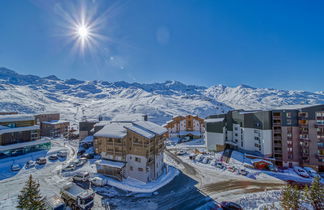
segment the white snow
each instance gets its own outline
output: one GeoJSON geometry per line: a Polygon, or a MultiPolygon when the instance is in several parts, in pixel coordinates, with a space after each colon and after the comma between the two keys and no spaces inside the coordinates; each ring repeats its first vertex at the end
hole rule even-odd
{"type": "Polygon", "coordinates": [[[158,135],[161,135],[167,132],[167,129],[161,126],[149,121],[136,121],[138,122],[133,122],[133,124],[146,129],[158,135]]]}
{"type": "Polygon", "coordinates": [[[42,123],[46,124],[57,125],[55,124],[60,124],[68,122],[69,121],[61,120],[54,120],[50,121],[43,121],[42,123]]]}
{"type": "Polygon", "coordinates": [[[25,114],[17,114],[13,115],[0,115],[0,122],[7,122],[22,121],[26,121],[33,120],[36,118],[32,115],[28,114],[29,115],[25,114]]]}
{"type": "Polygon", "coordinates": [[[143,129],[142,128],[135,125],[129,125],[124,127],[146,138],[150,139],[154,137],[154,133],[151,132],[143,129]]]}
{"type": "Polygon", "coordinates": [[[94,134],[95,137],[100,137],[117,138],[122,138],[126,136],[127,134],[125,127],[124,129],[125,124],[121,123],[110,123],[112,124],[105,125],[101,130],[94,134]]]}
{"type": "Polygon", "coordinates": [[[200,136],[201,134],[201,132],[199,131],[181,131],[180,130],[179,135],[186,135],[191,134],[196,136],[200,136]]]}
{"type": "Polygon", "coordinates": [[[21,127],[12,128],[2,129],[0,130],[0,134],[10,133],[17,132],[27,131],[36,130],[40,129],[39,125],[35,125],[31,126],[21,127]]]}
{"type": "Polygon", "coordinates": [[[125,167],[125,162],[114,161],[106,160],[100,159],[102,160],[98,160],[94,163],[97,165],[106,166],[116,168],[121,168],[125,167]]]}
{"type": "Polygon", "coordinates": [[[146,183],[130,178],[125,179],[121,182],[112,178],[107,177],[103,176],[100,176],[101,178],[106,179],[107,184],[114,187],[118,188],[122,190],[127,191],[139,193],[151,193],[156,191],[170,182],[179,174],[179,171],[175,168],[171,166],[168,166],[168,171],[167,173],[164,169],[164,173],[156,180],[146,183]]]}

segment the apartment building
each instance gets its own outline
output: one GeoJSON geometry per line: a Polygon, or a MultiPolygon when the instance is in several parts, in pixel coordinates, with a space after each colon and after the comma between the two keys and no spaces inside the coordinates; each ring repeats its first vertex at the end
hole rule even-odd
{"type": "Polygon", "coordinates": [[[32,152],[50,148],[50,141],[45,139],[40,139],[40,129],[39,125],[36,125],[36,121],[34,115],[13,114],[8,115],[0,115],[0,158],[10,157],[28,153],[28,152],[32,152]]]}
{"type": "Polygon", "coordinates": [[[273,110],[272,113],[273,146],[273,152],[277,165],[285,167],[291,167],[295,165],[308,166],[320,171],[324,171],[324,105],[319,105],[315,106],[310,106],[297,109],[287,109],[273,110]]]}
{"type": "Polygon", "coordinates": [[[200,118],[197,116],[188,115],[186,116],[177,116],[175,117],[164,125],[163,125],[168,131],[168,137],[172,138],[175,137],[179,138],[190,137],[191,139],[198,138],[202,138],[204,134],[205,130],[204,119],[200,118]]]}
{"type": "Polygon", "coordinates": [[[235,148],[269,157],[272,156],[272,138],[271,115],[271,111],[253,111],[233,110],[235,111],[230,111],[226,114],[216,115],[208,117],[205,121],[206,132],[205,137],[207,148],[210,151],[220,151],[224,150],[226,144],[234,148],[235,148]]]}
{"type": "Polygon", "coordinates": [[[43,114],[39,114],[35,115],[35,119],[37,124],[40,125],[40,134],[41,136],[54,137],[54,138],[64,136],[62,137],[67,137],[68,135],[70,123],[66,121],[60,119],[60,114],[58,113],[41,113],[43,114]]]}
{"type": "Polygon", "coordinates": [[[121,180],[126,177],[130,177],[144,182],[148,182],[157,179],[163,172],[164,167],[163,156],[165,135],[167,131],[166,129],[154,123],[147,121],[136,121],[132,122],[112,122],[108,123],[100,130],[94,134],[94,143],[95,153],[101,155],[102,159],[96,163],[98,172],[111,177],[121,180]]]}

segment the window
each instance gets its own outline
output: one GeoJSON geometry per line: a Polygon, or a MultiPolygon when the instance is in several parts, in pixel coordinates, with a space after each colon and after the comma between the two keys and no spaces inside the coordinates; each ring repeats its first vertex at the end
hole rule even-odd
{"type": "Polygon", "coordinates": [[[130,171],[133,171],[133,166],[130,166],[130,171]]]}
{"type": "Polygon", "coordinates": [[[16,124],[14,123],[10,123],[9,122],[8,127],[13,128],[17,127],[16,126],[16,124]]]}
{"type": "Polygon", "coordinates": [[[137,162],[141,162],[141,159],[137,157],[135,157],[135,161],[137,162]]]}
{"type": "Polygon", "coordinates": [[[292,114],[291,112],[287,112],[286,115],[287,118],[291,118],[292,114]]]}
{"type": "Polygon", "coordinates": [[[291,119],[287,119],[287,125],[291,125],[292,124],[292,120],[291,119]]]}
{"type": "Polygon", "coordinates": [[[138,168],[138,171],[143,172],[145,170],[142,168],[138,168]]]}

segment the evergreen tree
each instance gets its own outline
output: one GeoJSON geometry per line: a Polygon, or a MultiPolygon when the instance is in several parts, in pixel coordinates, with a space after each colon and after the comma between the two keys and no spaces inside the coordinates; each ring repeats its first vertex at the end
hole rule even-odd
{"type": "Polygon", "coordinates": [[[32,175],[30,175],[25,185],[18,196],[18,203],[17,208],[27,210],[43,210],[45,205],[43,199],[40,193],[39,187],[39,183],[35,181],[32,179],[32,175]]]}
{"type": "Polygon", "coordinates": [[[301,195],[300,191],[299,191],[297,186],[286,185],[282,190],[281,193],[281,206],[286,210],[295,209],[299,209],[300,205],[300,201],[301,195]]]}
{"type": "Polygon", "coordinates": [[[320,183],[320,179],[319,177],[315,177],[310,187],[306,186],[304,190],[305,197],[304,200],[312,205],[315,210],[319,210],[324,209],[324,188],[320,183]]]}

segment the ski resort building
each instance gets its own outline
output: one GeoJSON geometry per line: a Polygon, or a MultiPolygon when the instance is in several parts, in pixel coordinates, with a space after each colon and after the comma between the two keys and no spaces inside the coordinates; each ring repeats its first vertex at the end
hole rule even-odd
{"type": "Polygon", "coordinates": [[[130,177],[145,182],[157,179],[163,172],[164,167],[163,156],[165,135],[167,131],[166,129],[154,123],[147,121],[136,121],[134,122],[112,122],[106,125],[99,131],[94,134],[94,145],[95,153],[101,155],[102,159],[96,163],[98,172],[102,173],[105,175],[121,180],[130,177]]]}
{"type": "Polygon", "coordinates": [[[263,155],[264,156],[272,156],[272,138],[271,115],[271,111],[250,111],[237,110],[233,111],[230,111],[226,114],[211,116],[205,120],[206,131],[205,138],[208,151],[219,151],[224,150],[226,144],[227,145],[233,148],[239,149],[250,152],[263,155]]]}
{"type": "Polygon", "coordinates": [[[14,115],[0,115],[0,158],[10,157],[37,151],[47,149],[49,149],[51,145],[49,140],[45,139],[40,139],[40,129],[39,125],[36,125],[36,121],[34,116],[32,115],[12,114],[14,115]]]}
{"type": "Polygon", "coordinates": [[[197,116],[188,115],[186,116],[178,116],[167,122],[164,126],[168,131],[168,137],[171,138],[177,137],[178,138],[183,138],[188,137],[191,139],[202,138],[204,134],[205,130],[204,119],[200,118],[197,116]]]}
{"type": "Polygon", "coordinates": [[[277,166],[290,167],[298,165],[311,167],[322,172],[324,171],[324,105],[318,105],[316,106],[309,106],[296,109],[287,109],[273,110],[272,113],[273,146],[273,151],[277,166]]]}
{"type": "Polygon", "coordinates": [[[60,114],[58,113],[45,113],[41,114],[35,115],[36,122],[40,125],[40,136],[55,137],[53,138],[63,136],[65,137],[68,136],[69,128],[70,124],[68,121],[60,120],[60,114]]]}
{"type": "Polygon", "coordinates": [[[274,157],[276,165],[283,167],[290,167],[298,165],[311,167],[318,171],[324,172],[324,105],[317,105],[315,106],[307,106],[296,108],[279,109],[270,111],[245,111],[239,110],[231,111],[226,114],[211,116],[205,120],[206,128],[206,133],[205,137],[208,150],[213,151],[222,151],[226,146],[251,152],[258,152],[265,156],[274,157]]]}

